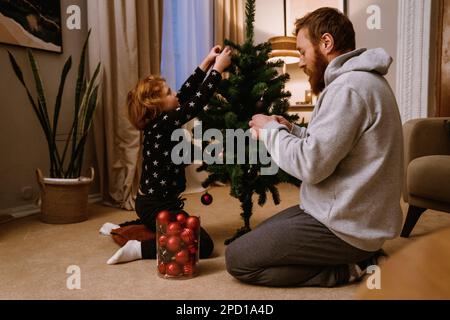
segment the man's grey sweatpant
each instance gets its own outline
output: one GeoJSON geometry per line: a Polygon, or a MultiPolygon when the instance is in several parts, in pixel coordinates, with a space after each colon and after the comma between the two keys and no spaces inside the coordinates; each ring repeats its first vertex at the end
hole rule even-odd
{"type": "Polygon", "coordinates": [[[348,283],[349,279],[349,265],[371,258],[376,253],[361,250],[348,244],[336,236],[326,227],[310,215],[301,210],[298,205],[285,210],[262,223],[254,230],[231,243],[226,250],[226,263],[228,272],[237,279],[251,284],[278,287],[291,286],[309,286],[332,287],[348,283]]]}

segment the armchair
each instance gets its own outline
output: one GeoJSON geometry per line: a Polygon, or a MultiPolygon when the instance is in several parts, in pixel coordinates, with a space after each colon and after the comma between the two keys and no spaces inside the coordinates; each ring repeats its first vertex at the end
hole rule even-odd
{"type": "Polygon", "coordinates": [[[410,234],[420,217],[427,209],[450,212],[450,136],[444,120],[450,120],[450,118],[428,118],[409,121],[403,125],[404,136],[405,158],[405,170],[403,194],[404,201],[409,204],[409,207],[406,220],[402,231],[401,236],[407,238],[410,234]]]}

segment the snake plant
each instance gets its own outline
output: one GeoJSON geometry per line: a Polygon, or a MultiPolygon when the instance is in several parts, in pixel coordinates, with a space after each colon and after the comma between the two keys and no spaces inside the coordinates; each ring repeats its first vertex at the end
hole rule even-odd
{"type": "Polygon", "coordinates": [[[86,50],[90,34],[90,30],[85,41],[81,54],[76,85],[72,125],[65,141],[65,145],[62,154],[57,144],[59,118],[62,105],[62,99],[66,80],[72,66],[72,57],[70,56],[65,63],[61,73],[60,82],[53,112],[53,119],[50,118],[50,113],[48,107],[48,102],[40,73],[38,64],[31,50],[27,49],[27,55],[32,72],[37,94],[36,98],[32,95],[30,90],[24,79],[23,73],[14,56],[8,51],[10,61],[13,69],[18,79],[25,89],[32,108],[38,119],[48,144],[49,157],[50,161],[50,178],[76,178],[80,177],[84,155],[84,151],[86,143],[91,126],[97,104],[99,85],[97,81],[100,71],[100,62],[97,66],[90,80],[87,80],[85,70],[86,50]]]}

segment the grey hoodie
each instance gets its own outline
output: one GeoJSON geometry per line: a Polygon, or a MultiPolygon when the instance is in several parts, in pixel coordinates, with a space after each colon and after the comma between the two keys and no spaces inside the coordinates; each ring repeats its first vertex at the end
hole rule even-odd
{"type": "Polygon", "coordinates": [[[291,135],[285,126],[273,121],[266,126],[262,138],[274,161],[285,171],[303,181],[300,198],[301,208],[326,226],[340,238],[353,246],[366,251],[375,251],[381,248],[385,240],[394,238],[399,235],[402,222],[402,213],[400,205],[403,171],[403,148],[402,125],[395,97],[389,85],[383,76],[387,74],[393,59],[382,49],[367,50],[359,49],[336,58],[329,65],[325,73],[325,81],[326,87],[319,98],[307,129],[295,127],[291,135]]]}

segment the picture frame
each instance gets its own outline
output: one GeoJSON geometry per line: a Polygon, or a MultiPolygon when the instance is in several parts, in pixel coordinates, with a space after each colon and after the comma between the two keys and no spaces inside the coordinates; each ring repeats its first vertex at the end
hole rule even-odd
{"type": "Polygon", "coordinates": [[[63,52],[62,37],[61,0],[17,0],[13,1],[7,0],[0,0],[0,43],[11,45],[24,47],[61,54],[63,52]]]}
{"type": "Polygon", "coordinates": [[[319,1],[315,0],[301,0],[303,1],[295,0],[287,0],[286,5],[287,13],[287,17],[288,33],[293,33],[294,27],[296,20],[302,17],[308,13],[313,11],[321,7],[331,7],[336,8],[342,12],[347,15],[348,11],[347,0],[323,0],[319,1]]]}

